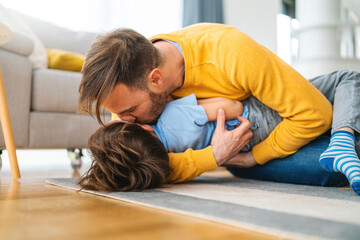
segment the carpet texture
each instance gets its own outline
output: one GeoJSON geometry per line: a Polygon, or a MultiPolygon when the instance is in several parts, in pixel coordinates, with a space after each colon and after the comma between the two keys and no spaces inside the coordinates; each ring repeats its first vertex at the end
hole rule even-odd
{"type": "MultiPolygon", "coordinates": [[[[235,178],[202,176],[194,180],[186,183],[167,185],[161,188],[137,192],[117,192],[107,193],[96,191],[84,191],[89,193],[170,211],[231,225],[250,229],[255,231],[293,239],[360,239],[360,198],[349,188],[331,188],[275,183],[235,178]]],[[[80,189],[76,184],[76,179],[68,178],[47,178],[47,183],[72,189],[80,189]]]]}

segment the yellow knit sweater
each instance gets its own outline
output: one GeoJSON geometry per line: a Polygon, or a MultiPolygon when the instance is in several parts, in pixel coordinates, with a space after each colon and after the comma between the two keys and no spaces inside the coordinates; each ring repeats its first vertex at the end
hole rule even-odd
{"type": "MultiPolygon", "coordinates": [[[[224,97],[240,100],[245,99],[252,95],[271,108],[277,111],[284,119],[264,141],[253,147],[253,155],[258,164],[263,164],[275,158],[281,158],[294,153],[302,146],[306,144],[324,132],[330,127],[332,116],[332,106],[323,95],[295,70],[270,51],[239,30],[229,26],[218,24],[203,23],[190,26],[180,30],[167,34],[156,35],[149,40],[166,39],[179,43],[183,52],[185,65],[185,78],[183,86],[171,94],[175,97],[183,97],[193,93],[199,98],[224,97]]],[[[171,166],[173,171],[168,181],[178,182],[193,179],[205,171],[213,169],[217,166],[210,146],[203,150],[195,150],[189,149],[184,153],[169,153],[171,166]]]]}

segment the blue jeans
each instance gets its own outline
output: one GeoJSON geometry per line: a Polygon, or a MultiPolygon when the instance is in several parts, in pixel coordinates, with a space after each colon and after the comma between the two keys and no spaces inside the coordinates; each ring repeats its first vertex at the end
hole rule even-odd
{"type": "Polygon", "coordinates": [[[237,168],[229,167],[227,168],[234,176],[242,178],[247,178],[259,180],[299,184],[325,186],[332,186],[337,187],[349,185],[347,178],[342,173],[336,172],[327,172],[323,170],[319,163],[320,156],[327,148],[331,137],[324,134],[300,149],[294,154],[282,159],[274,159],[263,165],[258,165],[252,168],[237,168]]]}
{"type": "MultiPolygon", "coordinates": [[[[330,139],[330,134],[324,134],[300,149],[294,154],[284,158],[271,160],[263,166],[259,165],[249,169],[233,168],[229,167],[228,170],[238,177],[270,181],[311,185],[332,186],[343,186],[348,184],[346,177],[340,173],[330,173],[323,170],[319,163],[320,155],[327,149],[330,139]]],[[[333,119],[332,132],[343,126],[350,127],[355,130],[356,142],[356,151],[360,157],[360,73],[350,70],[340,70],[308,80],[325,95],[324,96],[333,104],[333,119]]],[[[251,129],[254,135],[252,139],[250,139],[249,146],[251,148],[268,137],[272,131],[282,119],[277,112],[263,104],[253,96],[242,102],[249,107],[249,119],[252,125],[251,129]]]]}

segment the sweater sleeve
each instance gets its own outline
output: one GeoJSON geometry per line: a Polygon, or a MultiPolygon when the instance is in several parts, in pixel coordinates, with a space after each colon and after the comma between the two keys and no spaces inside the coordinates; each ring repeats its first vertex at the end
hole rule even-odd
{"type": "Polygon", "coordinates": [[[213,155],[211,146],[207,147],[207,148],[200,150],[187,149],[184,153],[169,153],[169,157],[170,161],[169,163],[172,170],[171,174],[168,178],[168,182],[174,183],[179,182],[188,181],[193,179],[205,172],[211,170],[216,169],[218,166],[213,155]]]}
{"type": "Polygon", "coordinates": [[[278,125],[264,141],[254,146],[253,151],[254,157],[258,164],[263,164],[273,159],[287,156],[294,153],[301,147],[328,130],[331,124],[332,116],[332,106],[324,96],[308,81],[290,66],[284,62],[273,53],[250,38],[238,30],[231,30],[228,35],[226,44],[222,51],[227,53],[224,60],[224,70],[234,86],[248,95],[252,95],[269,107],[275,110],[283,117],[283,121],[278,125]]]}

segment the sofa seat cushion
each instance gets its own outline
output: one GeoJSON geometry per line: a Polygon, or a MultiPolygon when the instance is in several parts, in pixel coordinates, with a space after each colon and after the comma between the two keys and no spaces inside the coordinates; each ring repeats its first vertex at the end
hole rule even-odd
{"type": "MultiPolygon", "coordinates": [[[[87,141],[90,135],[100,126],[98,122],[87,115],[83,115],[66,113],[33,112],[32,112],[30,113],[29,132],[29,148],[40,148],[44,149],[53,148],[85,148],[87,145],[87,141]]],[[[106,115],[105,121],[110,121],[110,115],[106,115]]]]}
{"type": "Polygon", "coordinates": [[[77,112],[78,101],[79,95],[78,89],[81,81],[82,74],[75,72],[47,69],[33,70],[32,94],[31,109],[33,111],[52,112],[73,113],[77,112]]]}

